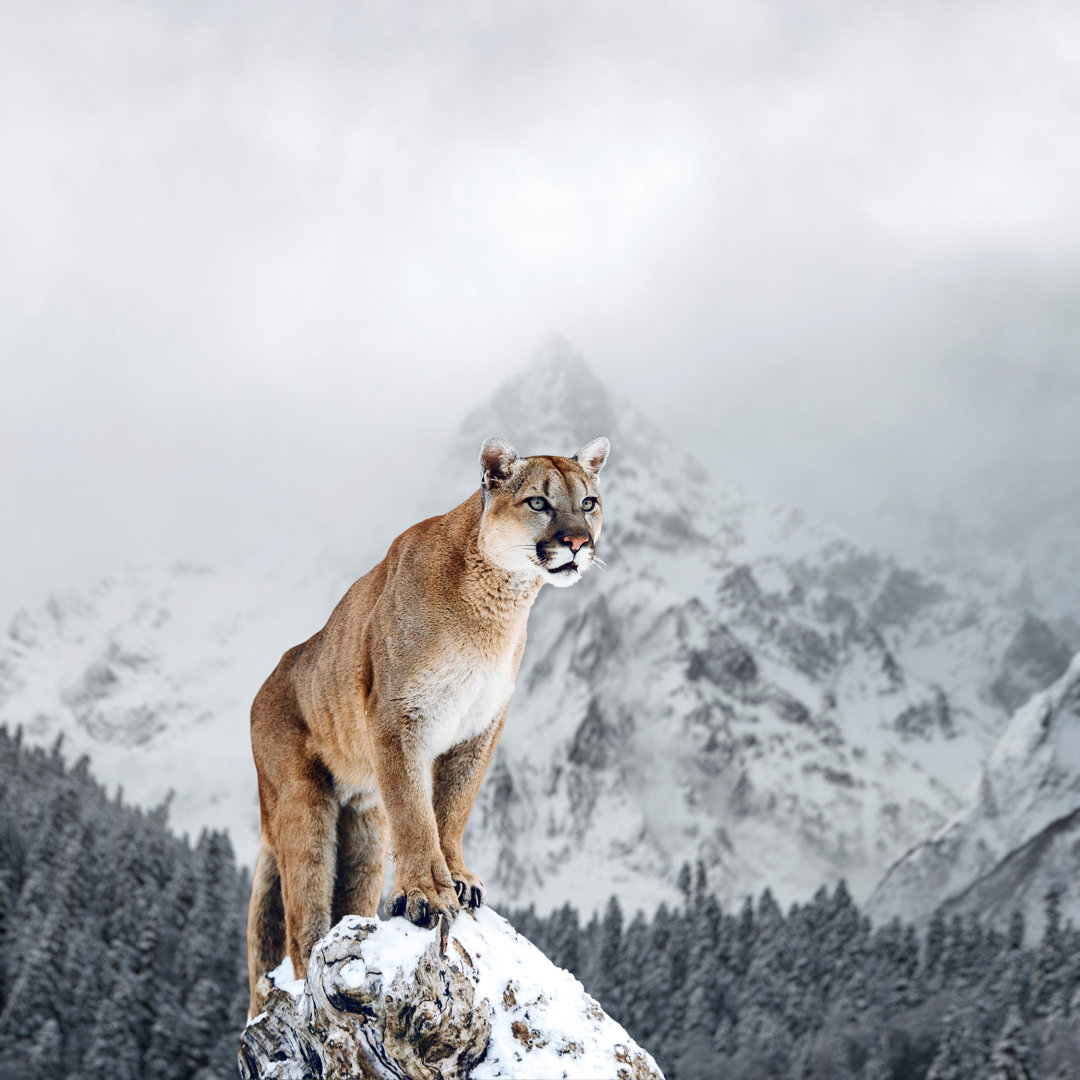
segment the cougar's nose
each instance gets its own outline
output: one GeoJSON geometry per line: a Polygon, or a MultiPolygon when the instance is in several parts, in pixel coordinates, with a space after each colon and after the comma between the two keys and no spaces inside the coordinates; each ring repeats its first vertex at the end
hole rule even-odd
{"type": "Polygon", "coordinates": [[[588,542],[588,536],[576,536],[564,534],[559,538],[561,543],[570,547],[572,551],[576,553],[580,547],[588,542]]]}

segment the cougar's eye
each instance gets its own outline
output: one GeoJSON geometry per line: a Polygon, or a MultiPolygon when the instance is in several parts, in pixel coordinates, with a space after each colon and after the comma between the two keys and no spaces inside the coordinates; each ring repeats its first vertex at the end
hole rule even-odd
{"type": "Polygon", "coordinates": [[[595,508],[597,499],[594,497],[587,497],[582,500],[581,507],[585,512],[591,511],[595,508]]]}
{"type": "Polygon", "coordinates": [[[548,506],[547,502],[543,497],[535,496],[527,500],[527,504],[533,511],[542,511],[548,506]]]}

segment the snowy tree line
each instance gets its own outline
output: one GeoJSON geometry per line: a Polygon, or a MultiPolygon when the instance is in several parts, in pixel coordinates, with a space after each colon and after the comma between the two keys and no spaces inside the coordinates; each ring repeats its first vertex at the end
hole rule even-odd
{"type": "Polygon", "coordinates": [[[767,889],[755,905],[748,898],[739,912],[726,912],[708,890],[702,866],[694,876],[685,865],[679,878],[685,902],[672,910],[662,905],[650,919],[639,913],[627,924],[616,897],[584,926],[569,904],[542,919],[530,908],[510,916],[514,925],[559,964],[573,971],[628,1032],[652,1053],[670,1080],[1076,1080],[1080,1067],[1080,930],[1061,924],[1059,892],[1046,896],[1046,929],[1035,946],[1024,947],[1024,920],[1017,912],[1006,933],[984,928],[975,918],[934,916],[924,935],[896,920],[876,929],[860,913],[843,882],[784,914],[767,889]]]}
{"type": "MultiPolygon", "coordinates": [[[[658,1061],[670,1080],[1061,1080],[1080,1077],[1080,930],[1061,924],[1059,894],[1047,895],[1044,933],[1028,945],[1019,914],[1004,933],[973,920],[935,916],[924,935],[897,921],[874,929],[841,885],[783,913],[769,893],[726,912],[708,889],[704,872],[683,868],[681,905],[626,920],[616,898],[585,924],[571,905],[540,918],[532,908],[512,914],[511,921],[560,965],[569,969],[658,1061]]],[[[236,867],[226,835],[205,832],[193,846],[168,832],[165,807],[148,814],[110,798],[90,774],[85,759],[69,768],[59,751],[30,750],[0,727],[0,1080],[208,1080],[236,1076],[236,1050],[247,1007],[244,932],[249,881],[236,867]]]]}
{"type": "Polygon", "coordinates": [[[9,1080],[178,1080],[235,1077],[238,1037],[247,1012],[244,930],[249,883],[236,867],[228,836],[205,832],[193,846],[168,832],[165,807],[148,814],[110,799],[90,775],[85,758],[67,768],[57,745],[51,753],[26,747],[0,727],[0,1079],[9,1080]]]}

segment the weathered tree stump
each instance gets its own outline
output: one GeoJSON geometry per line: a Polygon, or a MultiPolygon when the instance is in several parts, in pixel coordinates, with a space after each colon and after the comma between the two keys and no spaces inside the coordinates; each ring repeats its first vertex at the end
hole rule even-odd
{"type": "Polygon", "coordinates": [[[399,918],[384,922],[352,916],[342,920],[313,950],[304,982],[291,981],[287,963],[267,977],[266,1009],[247,1025],[240,1045],[240,1071],[245,1080],[346,1080],[351,1077],[382,1080],[463,1080],[470,1078],[617,1077],[621,1080],[664,1080],[650,1056],[637,1047],[570,974],[557,968],[495,913],[487,908],[459,916],[448,932],[422,930],[399,918]]]}

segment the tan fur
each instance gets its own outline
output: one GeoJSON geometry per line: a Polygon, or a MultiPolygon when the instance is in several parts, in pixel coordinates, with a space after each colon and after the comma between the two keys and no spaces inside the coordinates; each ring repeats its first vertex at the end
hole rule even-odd
{"type": "Polygon", "coordinates": [[[422,521],[395,539],[383,561],[351,587],[320,632],[285,654],[256,696],[251,712],[252,743],[259,784],[262,842],[253,880],[247,939],[252,1016],[260,1006],[258,980],[287,954],[298,977],[303,976],[312,946],[343,913],[377,914],[388,838],[394,853],[394,884],[385,909],[425,926],[485,901],[484,883],[464,865],[462,843],[465,826],[500,734],[524,647],[528,613],[543,582],[572,585],[591,562],[602,519],[595,481],[607,455],[607,439],[594,440],[573,457],[518,457],[507,442],[490,438],[481,450],[482,489],[444,515],[422,521]],[[533,509],[529,500],[543,500],[544,510],[533,509]]]}

